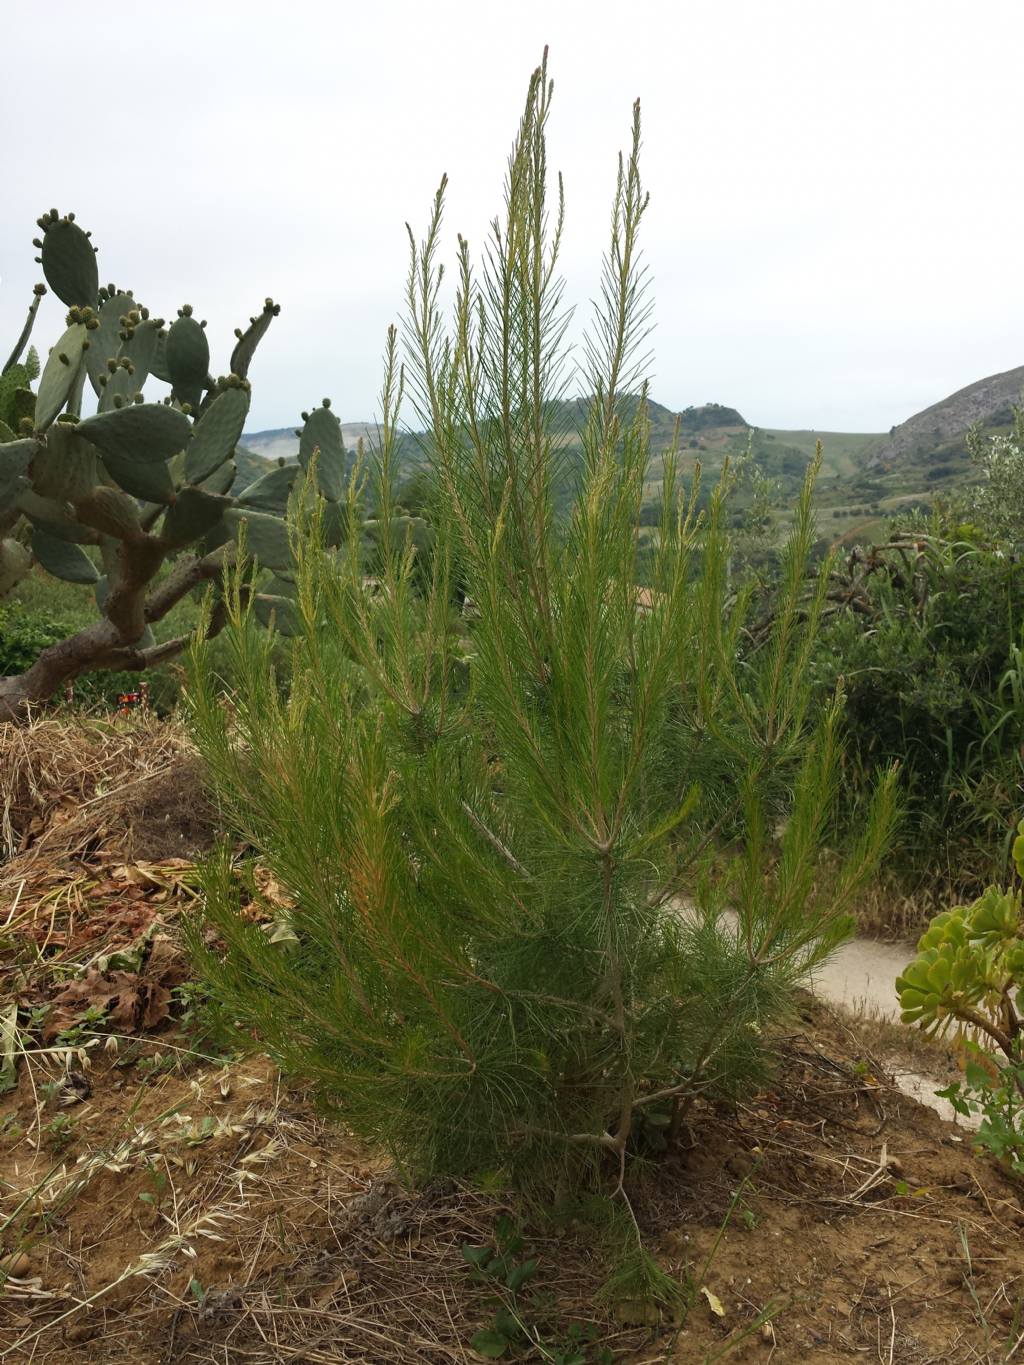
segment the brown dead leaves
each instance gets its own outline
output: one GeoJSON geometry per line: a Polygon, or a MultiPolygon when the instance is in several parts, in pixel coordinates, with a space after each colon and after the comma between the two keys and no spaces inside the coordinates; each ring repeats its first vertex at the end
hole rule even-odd
{"type": "Polygon", "coordinates": [[[111,1032],[128,1034],[157,1027],[169,1017],[173,989],[188,978],[186,966],[171,940],[165,936],[155,936],[152,941],[140,970],[135,972],[115,968],[104,972],[94,965],[53,998],[53,1007],[47,1016],[43,1031],[44,1040],[48,1043],[83,1019],[89,1010],[103,1012],[103,1027],[111,1032]]]}

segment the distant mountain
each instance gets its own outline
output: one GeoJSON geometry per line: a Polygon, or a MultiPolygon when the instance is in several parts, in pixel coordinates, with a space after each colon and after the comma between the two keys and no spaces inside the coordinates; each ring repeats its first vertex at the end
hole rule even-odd
{"type": "MultiPolygon", "coordinates": [[[[824,461],[814,494],[819,521],[829,538],[882,534],[885,517],[907,506],[928,507],[936,494],[956,487],[973,477],[965,437],[974,423],[986,434],[1007,429],[1024,385],[1024,366],[974,382],[883,434],[756,428],[734,407],[712,402],[676,411],[649,399],[652,458],[645,497],[653,503],[659,499],[663,457],[678,435],[681,473],[688,478],[699,461],[705,487],[712,487],[726,459],[733,462],[747,454],[774,485],[783,504],[795,499],[820,440],[824,461]]],[[[266,460],[296,459],[299,439],[292,428],[246,433],[238,453],[240,467],[235,491],[253,479],[266,460]]],[[[573,456],[586,415],[586,399],[558,401],[553,424],[554,440],[567,458],[555,500],[564,505],[573,489],[573,456]]],[[[343,433],[347,448],[375,440],[376,426],[365,422],[344,422],[343,433]]],[[[417,437],[403,434],[398,441],[397,462],[412,471],[422,458],[417,437]]],[[[737,502],[741,508],[750,495],[740,489],[737,502]]]]}
{"type": "Polygon", "coordinates": [[[900,464],[934,461],[967,454],[965,438],[970,426],[997,427],[1009,425],[1012,419],[1012,407],[1020,402],[1024,381],[1024,365],[1011,370],[980,379],[914,415],[895,427],[868,456],[868,467],[875,471],[891,469],[900,464]]]}
{"type": "MultiPolygon", "coordinates": [[[[677,418],[683,443],[700,433],[708,433],[713,439],[725,432],[736,434],[749,430],[749,425],[736,409],[715,403],[689,407],[678,414],[651,400],[649,406],[653,443],[656,449],[670,442],[677,418]]],[[[299,441],[297,432],[293,427],[244,433],[242,438],[250,454],[269,460],[297,458],[299,441]]],[[[354,450],[360,439],[369,444],[376,440],[378,429],[375,423],[359,422],[342,422],[342,433],[347,448],[354,450]]],[[[585,400],[568,400],[557,404],[566,426],[581,425],[585,417],[585,400]]]]}

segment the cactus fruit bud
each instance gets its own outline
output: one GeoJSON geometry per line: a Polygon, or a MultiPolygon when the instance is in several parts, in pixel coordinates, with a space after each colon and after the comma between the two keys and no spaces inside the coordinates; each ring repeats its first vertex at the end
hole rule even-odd
{"type": "Polygon", "coordinates": [[[37,283],[33,288],[33,294],[38,297],[44,297],[47,291],[45,284],[37,283]]]}
{"type": "Polygon", "coordinates": [[[322,407],[329,409],[331,405],[331,401],[329,397],[325,397],[322,401],[322,407]]]}
{"type": "Polygon", "coordinates": [[[41,239],[37,238],[32,238],[32,245],[37,249],[41,250],[43,244],[41,239]]]}

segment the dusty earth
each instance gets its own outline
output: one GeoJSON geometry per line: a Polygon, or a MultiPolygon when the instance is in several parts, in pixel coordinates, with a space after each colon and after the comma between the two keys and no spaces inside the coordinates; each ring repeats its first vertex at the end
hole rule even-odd
{"type": "MultiPolygon", "coordinates": [[[[690,1311],[669,1320],[603,1307],[592,1232],[533,1214],[524,1222],[522,1257],[536,1257],[537,1273],[513,1300],[495,1301],[493,1286],[476,1278],[462,1247],[490,1244],[500,1219],[516,1212],[501,1196],[448,1185],[410,1191],[376,1153],[318,1116],[306,1093],[283,1080],[265,1057],[221,1057],[203,1037],[176,926],[196,897],[190,856],[210,840],[215,825],[197,793],[187,751],[163,730],[83,739],[70,765],[20,758],[17,792],[6,763],[8,832],[16,854],[0,867],[0,1020],[18,1005],[18,1032],[0,1059],[8,1084],[0,1114],[0,1360],[16,1362],[260,1365],[276,1362],[477,1361],[469,1341],[503,1309],[516,1313],[529,1338],[506,1358],[591,1365],[603,1360],[711,1362],[1002,1362],[1024,1359],[1024,1188],[971,1149],[970,1136],[899,1092],[877,1050],[879,1036],[807,997],[779,1040],[780,1064],[772,1089],[734,1108],[698,1109],[680,1145],[655,1162],[630,1190],[645,1238],[663,1265],[692,1287],[690,1311]],[[146,777],[126,808],[128,772],[146,777]],[[52,783],[75,789],[64,802],[52,783]]],[[[247,914],[269,918],[279,891],[266,876],[247,914]]]]}

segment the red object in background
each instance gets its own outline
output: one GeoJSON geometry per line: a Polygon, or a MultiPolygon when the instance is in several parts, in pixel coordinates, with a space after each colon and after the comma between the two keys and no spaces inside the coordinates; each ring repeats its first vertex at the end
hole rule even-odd
{"type": "Polygon", "coordinates": [[[118,694],[118,708],[117,715],[126,717],[135,707],[140,707],[144,712],[148,712],[149,706],[149,682],[142,682],[138,691],[127,692],[118,694]]]}

